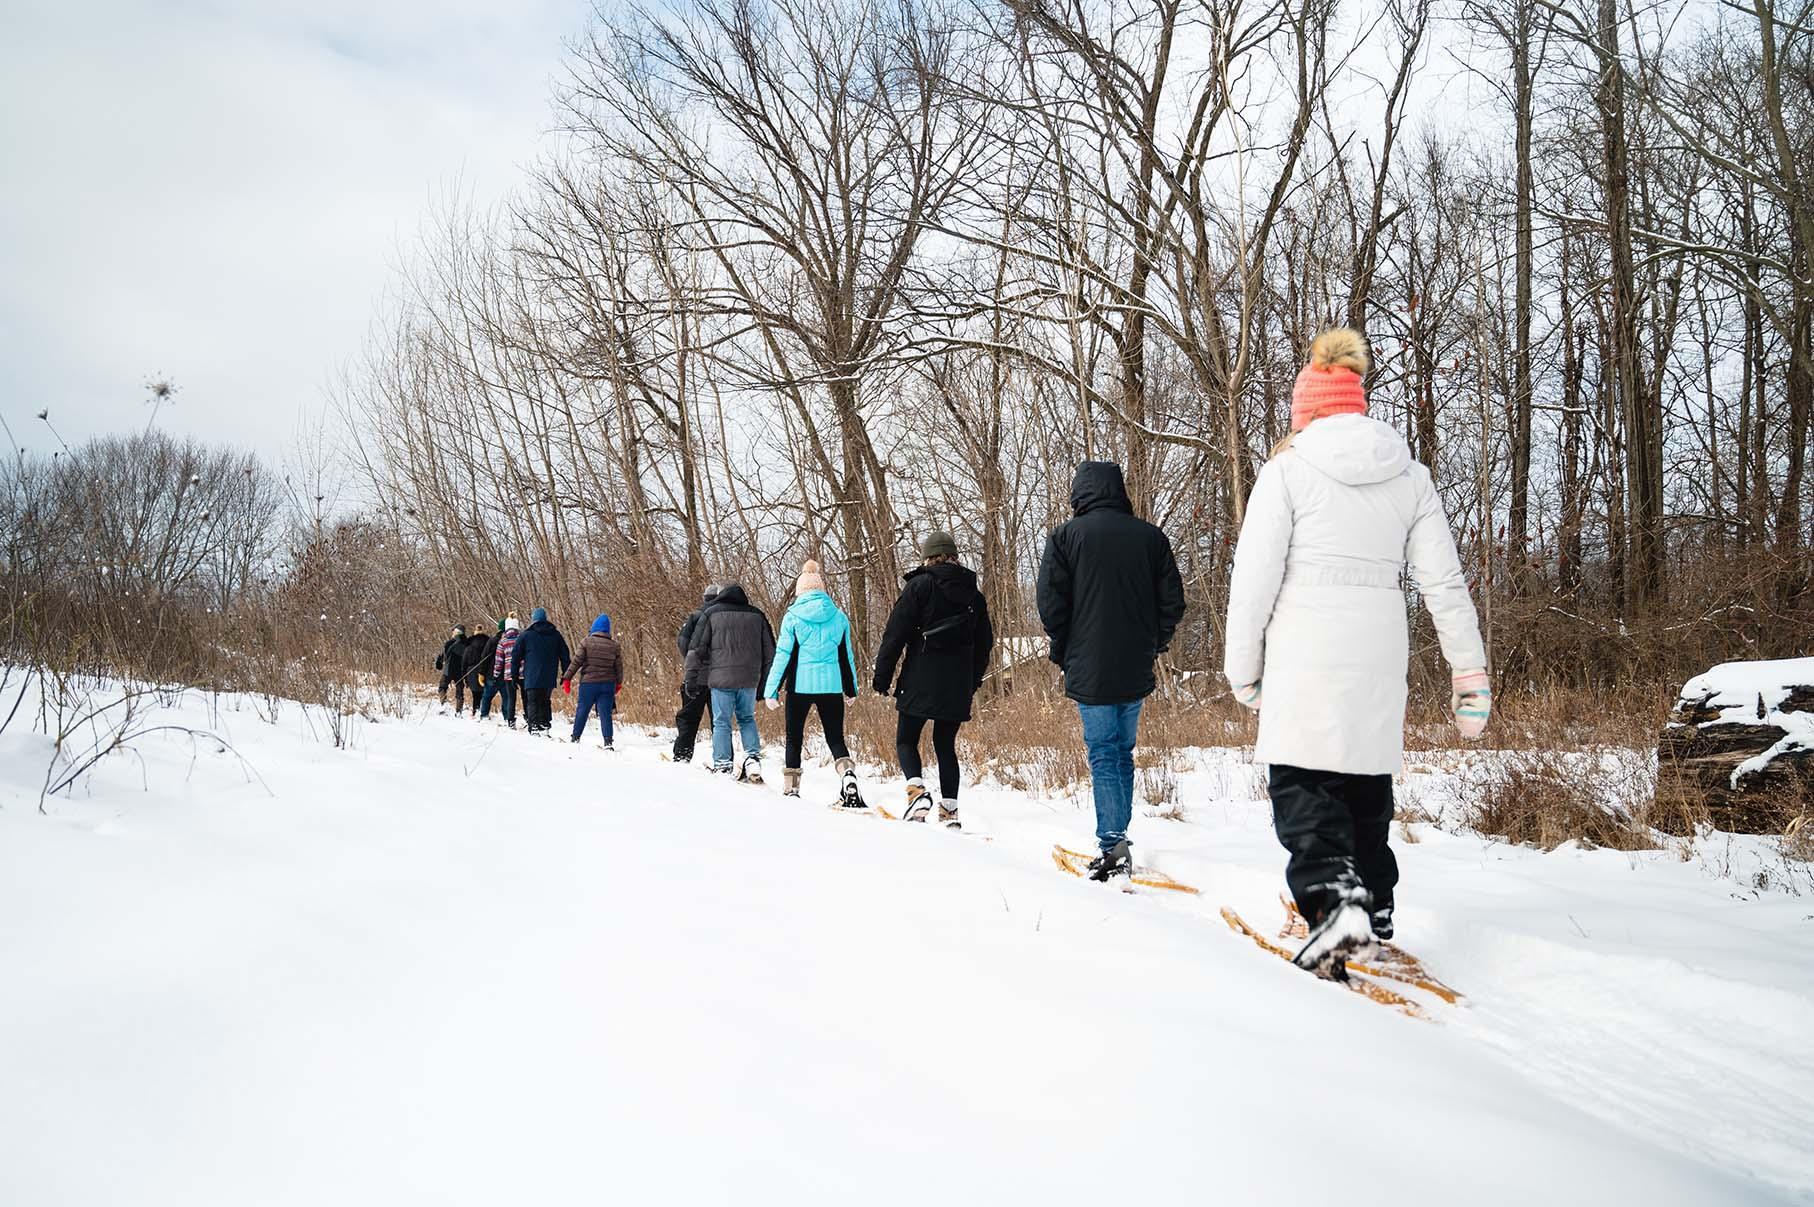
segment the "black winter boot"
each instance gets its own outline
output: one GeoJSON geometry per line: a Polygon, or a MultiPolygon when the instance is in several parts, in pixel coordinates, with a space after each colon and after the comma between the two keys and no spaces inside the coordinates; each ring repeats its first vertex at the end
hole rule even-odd
{"type": "Polygon", "coordinates": [[[1102,853],[1088,865],[1087,875],[1090,880],[1105,883],[1117,877],[1127,880],[1131,879],[1132,866],[1131,859],[1131,847],[1128,841],[1124,838],[1108,851],[1102,853]]]}

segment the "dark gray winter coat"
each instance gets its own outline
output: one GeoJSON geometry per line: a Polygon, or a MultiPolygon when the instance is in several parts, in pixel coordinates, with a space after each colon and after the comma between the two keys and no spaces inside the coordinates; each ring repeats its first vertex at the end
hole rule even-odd
{"type": "Polygon", "coordinates": [[[769,673],[775,651],[775,636],[766,615],[748,603],[747,595],[739,584],[730,584],[722,590],[712,607],[703,612],[695,628],[687,656],[685,688],[689,695],[704,688],[721,689],[759,689],[769,673]]]}

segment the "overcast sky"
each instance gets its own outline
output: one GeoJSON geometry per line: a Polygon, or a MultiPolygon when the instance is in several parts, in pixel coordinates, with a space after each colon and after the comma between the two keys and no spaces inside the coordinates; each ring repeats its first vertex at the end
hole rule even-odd
{"type": "Polygon", "coordinates": [[[44,449],[55,441],[35,415],[43,407],[66,440],[144,426],[144,380],[162,372],[181,388],[157,422],[170,430],[254,446],[276,461],[304,412],[318,409],[336,368],[356,353],[399,259],[437,202],[458,192],[484,205],[520,182],[549,120],[548,99],[566,39],[584,30],[591,5],[578,0],[0,0],[0,411],[22,443],[44,449]]]}

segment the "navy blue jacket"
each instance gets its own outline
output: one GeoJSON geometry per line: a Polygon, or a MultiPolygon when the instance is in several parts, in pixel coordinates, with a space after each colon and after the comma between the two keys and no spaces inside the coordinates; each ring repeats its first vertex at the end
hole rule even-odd
{"type": "Polygon", "coordinates": [[[571,660],[569,647],[557,628],[546,619],[532,623],[520,636],[515,652],[523,673],[524,688],[528,690],[552,690],[566,672],[571,660]]]}

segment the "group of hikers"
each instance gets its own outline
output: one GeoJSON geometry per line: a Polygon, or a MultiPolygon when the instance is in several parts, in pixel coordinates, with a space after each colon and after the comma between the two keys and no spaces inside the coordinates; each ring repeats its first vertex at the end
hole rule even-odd
{"type": "MultiPolygon", "coordinates": [[[[1391,426],[1367,416],[1365,343],[1357,333],[1340,327],[1320,334],[1294,386],[1290,429],[1256,479],[1235,551],[1225,632],[1224,671],[1234,698],[1260,716],[1256,760],[1267,764],[1276,835],[1288,853],[1287,882],[1311,932],[1296,962],[1321,975],[1339,977],[1346,957],[1372,941],[1392,938],[1398,868],[1389,844],[1394,774],[1401,769],[1409,653],[1402,581],[1407,570],[1430,612],[1452,677],[1451,708],[1465,738],[1483,733],[1492,705],[1485,650],[1457,551],[1429,473],[1391,426]]],[[[1076,703],[1090,767],[1099,851],[1086,874],[1103,882],[1131,878],[1134,753],[1142,707],[1186,609],[1183,585],[1170,542],[1160,528],[1136,516],[1118,464],[1087,460],[1076,471],[1069,494],[1073,517],[1048,535],[1037,574],[1037,609],[1068,696],[1076,703]]],[[[690,762],[701,723],[712,724],[711,770],[760,784],[762,747],[755,706],[785,710],[784,793],[798,797],[806,721],[815,712],[841,782],[835,809],[867,810],[844,734],[845,702],[859,692],[850,621],[829,593],[819,562],[807,560],[777,631],[737,582],[711,588],[677,633],[684,671],[672,758],[690,762]]],[[[872,690],[895,701],[897,758],[907,784],[903,820],[960,827],[958,737],[986,675],[995,639],[987,603],[950,533],[927,534],[885,626],[870,676],[872,690]],[[921,745],[929,727],[937,770],[937,797],[926,784],[921,745]]],[[[597,711],[607,748],[623,661],[607,615],[598,617],[576,657],[539,607],[526,630],[507,617],[494,635],[454,631],[442,654],[443,689],[470,690],[475,670],[485,678],[474,712],[485,717],[495,696],[513,728],[519,689],[529,730],[549,730],[552,688],[582,683],[571,740],[580,741],[589,711],[597,711]]]]}
{"type": "Polygon", "coordinates": [[[515,729],[519,696],[527,730],[535,734],[552,729],[552,695],[557,683],[570,694],[576,678],[580,686],[570,741],[580,742],[591,714],[596,712],[605,749],[613,748],[616,694],[624,672],[620,644],[612,637],[610,616],[599,614],[575,655],[543,607],[536,607],[526,630],[514,615],[496,621],[495,632],[468,633],[465,626],[455,625],[434,665],[441,674],[438,694],[444,704],[450,687],[454,690],[456,715],[465,712],[469,694],[473,719],[487,718],[495,700],[507,726],[515,729]]]}

